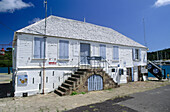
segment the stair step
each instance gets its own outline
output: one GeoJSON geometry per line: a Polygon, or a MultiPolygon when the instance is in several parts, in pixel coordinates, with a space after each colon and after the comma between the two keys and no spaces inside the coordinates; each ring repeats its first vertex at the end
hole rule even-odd
{"type": "Polygon", "coordinates": [[[66,88],[69,88],[74,86],[67,83],[62,83],[62,86],[66,88]]]}
{"type": "Polygon", "coordinates": [[[80,78],[80,75],[72,74],[72,77],[75,77],[80,78]]]}
{"type": "Polygon", "coordinates": [[[82,71],[79,71],[75,72],[75,74],[83,75],[85,73],[82,71]]]}
{"type": "Polygon", "coordinates": [[[68,80],[76,81],[80,78],[73,77],[69,77],[68,80]]]}
{"type": "Polygon", "coordinates": [[[58,90],[63,91],[61,92],[66,92],[68,89],[69,91],[69,89],[62,86],[59,86],[58,90]]]}
{"type": "Polygon", "coordinates": [[[71,85],[73,85],[75,81],[70,80],[66,80],[65,82],[71,85]]]}
{"type": "Polygon", "coordinates": [[[78,69],[78,71],[84,71],[82,72],[87,71],[90,69],[78,69]]]}
{"type": "Polygon", "coordinates": [[[59,90],[57,88],[54,92],[60,96],[66,95],[64,94],[66,93],[59,90]]]}

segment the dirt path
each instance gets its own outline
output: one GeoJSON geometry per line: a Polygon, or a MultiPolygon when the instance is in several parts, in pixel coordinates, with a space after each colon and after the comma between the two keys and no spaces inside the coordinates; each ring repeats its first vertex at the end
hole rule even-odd
{"type": "Polygon", "coordinates": [[[39,95],[28,97],[22,98],[24,97],[18,98],[8,98],[0,99],[0,112],[10,112],[8,111],[15,112],[22,112],[20,111],[28,112],[32,111],[32,112],[36,111],[38,112],[38,111],[42,112],[42,111],[46,112],[47,111],[54,112],[59,111],[72,109],[77,107],[91,104],[96,103],[102,102],[109,99],[112,99],[119,96],[123,96],[138,92],[142,92],[148,90],[167,85],[170,85],[170,82],[166,81],[167,82],[149,81],[145,81],[147,82],[134,82],[126,84],[122,84],[121,87],[112,89],[110,90],[97,91],[91,92],[88,93],[83,95],[83,94],[72,96],[67,96],[61,97],[57,95],[54,93],[52,93],[44,95],[39,95]]]}

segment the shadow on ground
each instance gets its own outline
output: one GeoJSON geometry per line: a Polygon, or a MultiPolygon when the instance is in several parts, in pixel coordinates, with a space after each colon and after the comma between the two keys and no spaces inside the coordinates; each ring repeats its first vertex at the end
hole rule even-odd
{"type": "Polygon", "coordinates": [[[2,83],[4,84],[0,84],[0,98],[13,97],[14,96],[13,93],[13,88],[11,83],[2,83]]]}
{"type": "Polygon", "coordinates": [[[137,112],[137,111],[125,106],[117,104],[119,103],[119,102],[131,99],[134,97],[124,96],[126,97],[119,97],[114,99],[106,100],[105,102],[93,104],[89,105],[76,108],[71,110],[65,111],[66,112],[137,112]]]}

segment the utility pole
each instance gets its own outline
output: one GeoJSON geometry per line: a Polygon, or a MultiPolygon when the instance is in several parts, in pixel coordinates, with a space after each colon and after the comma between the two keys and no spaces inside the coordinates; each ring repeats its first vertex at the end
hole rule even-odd
{"type": "Polygon", "coordinates": [[[45,60],[46,56],[45,57],[46,53],[45,50],[46,52],[46,37],[47,39],[46,34],[47,20],[47,0],[44,1],[45,7],[45,23],[44,36],[44,50],[43,63],[43,95],[45,92],[45,61],[46,59],[45,60]]]}
{"type": "Polygon", "coordinates": [[[146,48],[147,46],[146,38],[145,25],[145,21],[143,17],[143,25],[144,37],[144,41],[146,48]]]}

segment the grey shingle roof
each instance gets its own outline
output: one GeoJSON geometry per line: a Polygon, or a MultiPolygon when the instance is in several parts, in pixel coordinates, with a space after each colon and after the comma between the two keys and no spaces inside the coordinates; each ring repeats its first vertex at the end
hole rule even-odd
{"type": "MultiPolygon", "coordinates": [[[[47,33],[45,34],[52,36],[63,37],[77,39],[102,42],[120,45],[134,46],[139,47],[146,47],[138,43],[127,37],[112,29],[92,24],[74,20],[63,18],[55,16],[49,16],[47,19],[47,33]]],[[[45,25],[44,19],[40,21],[26,27],[15,32],[31,33],[34,34],[44,34],[44,23],[45,25]]]]}

